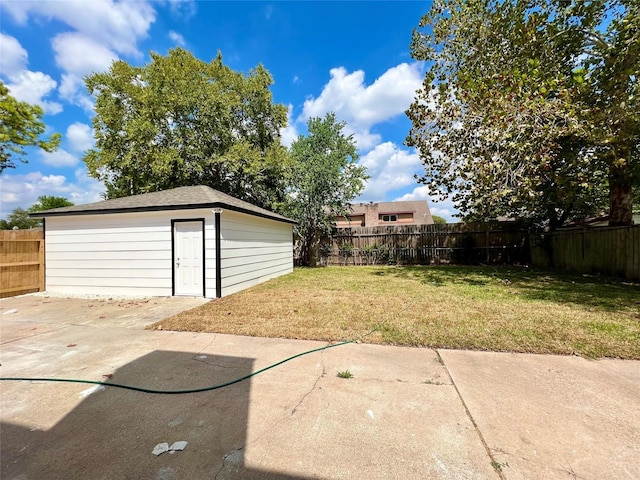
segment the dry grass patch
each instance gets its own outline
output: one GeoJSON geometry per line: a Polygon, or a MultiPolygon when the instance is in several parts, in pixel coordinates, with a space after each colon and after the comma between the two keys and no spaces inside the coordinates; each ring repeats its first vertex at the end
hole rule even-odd
{"type": "Polygon", "coordinates": [[[376,332],[366,337],[366,342],[427,347],[540,353],[577,354],[594,358],[609,357],[640,359],[640,285],[589,276],[571,275],[513,267],[331,267],[316,269],[297,269],[294,273],[169,318],[150,327],[171,330],[223,333],[267,337],[339,341],[359,337],[377,328],[376,332]]]}

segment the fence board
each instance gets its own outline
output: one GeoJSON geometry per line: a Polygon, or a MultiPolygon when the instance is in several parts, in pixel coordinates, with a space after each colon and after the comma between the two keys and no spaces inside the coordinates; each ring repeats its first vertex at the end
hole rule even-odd
{"type": "Polygon", "coordinates": [[[552,267],[567,270],[572,270],[585,273],[597,273],[619,277],[634,281],[640,281],[640,225],[625,227],[596,227],[568,230],[562,230],[541,236],[532,237],[532,247],[531,258],[533,266],[552,267]],[[539,245],[546,245],[546,249],[539,245]]]}
{"type": "Polygon", "coordinates": [[[44,235],[42,230],[0,230],[0,298],[39,291],[43,291],[45,287],[44,245],[44,235]]]}
{"type": "Polygon", "coordinates": [[[407,225],[402,226],[362,227],[340,230],[333,236],[330,251],[325,261],[330,264],[357,265],[376,263],[422,264],[474,263],[497,264],[521,264],[529,262],[535,266],[615,276],[634,281],[640,281],[640,225],[625,227],[593,227],[558,231],[544,235],[531,235],[516,224],[496,222],[487,224],[407,225]]]}
{"type": "Polygon", "coordinates": [[[451,263],[466,264],[518,264],[529,263],[528,232],[516,224],[495,222],[487,224],[408,225],[396,226],[360,227],[338,230],[331,240],[331,245],[325,260],[328,264],[355,265],[388,263],[401,264],[447,264],[451,263]]]}

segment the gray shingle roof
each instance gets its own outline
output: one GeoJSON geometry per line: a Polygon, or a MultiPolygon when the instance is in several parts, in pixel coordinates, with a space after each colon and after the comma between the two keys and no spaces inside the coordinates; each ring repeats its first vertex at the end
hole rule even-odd
{"type": "Polygon", "coordinates": [[[29,216],[42,217],[77,215],[118,213],[204,208],[222,208],[289,223],[296,223],[295,221],[278,214],[256,206],[206,186],[205,185],[180,187],[168,190],[136,195],[87,204],[64,207],[34,213],[29,216]]]}

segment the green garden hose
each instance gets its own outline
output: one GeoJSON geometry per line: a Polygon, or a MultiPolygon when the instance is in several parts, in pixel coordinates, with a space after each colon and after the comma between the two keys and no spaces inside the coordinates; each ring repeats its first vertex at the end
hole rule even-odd
{"type": "Polygon", "coordinates": [[[54,382],[75,383],[88,384],[113,387],[136,391],[151,394],[186,394],[210,391],[215,390],[241,382],[261,373],[294,359],[308,354],[347,344],[356,342],[358,340],[351,340],[325,346],[300,353],[246,375],[227,382],[207,387],[181,390],[159,390],[115,383],[75,379],[53,378],[8,377],[1,377],[0,381],[33,381],[54,382]]]}
{"type": "Polygon", "coordinates": [[[241,377],[219,384],[207,387],[179,390],[159,390],[121,384],[106,382],[76,379],[52,378],[12,377],[0,377],[0,381],[31,381],[52,382],[75,383],[114,387],[146,393],[153,394],[186,394],[210,391],[220,389],[241,382],[275,367],[299,357],[331,348],[358,342],[371,335],[384,325],[390,318],[401,313],[410,307],[413,302],[410,302],[402,309],[379,323],[371,330],[365,334],[354,339],[328,345],[318,348],[299,353],[273,364],[241,377]]]}

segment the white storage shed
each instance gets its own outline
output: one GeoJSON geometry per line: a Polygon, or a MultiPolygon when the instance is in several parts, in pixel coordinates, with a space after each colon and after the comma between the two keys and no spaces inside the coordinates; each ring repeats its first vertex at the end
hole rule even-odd
{"type": "Polygon", "coordinates": [[[51,292],[77,294],[162,296],[199,296],[217,298],[231,294],[267,280],[293,271],[293,220],[245,202],[206,186],[191,186],[39,212],[32,216],[44,217],[46,290],[51,292]]]}

